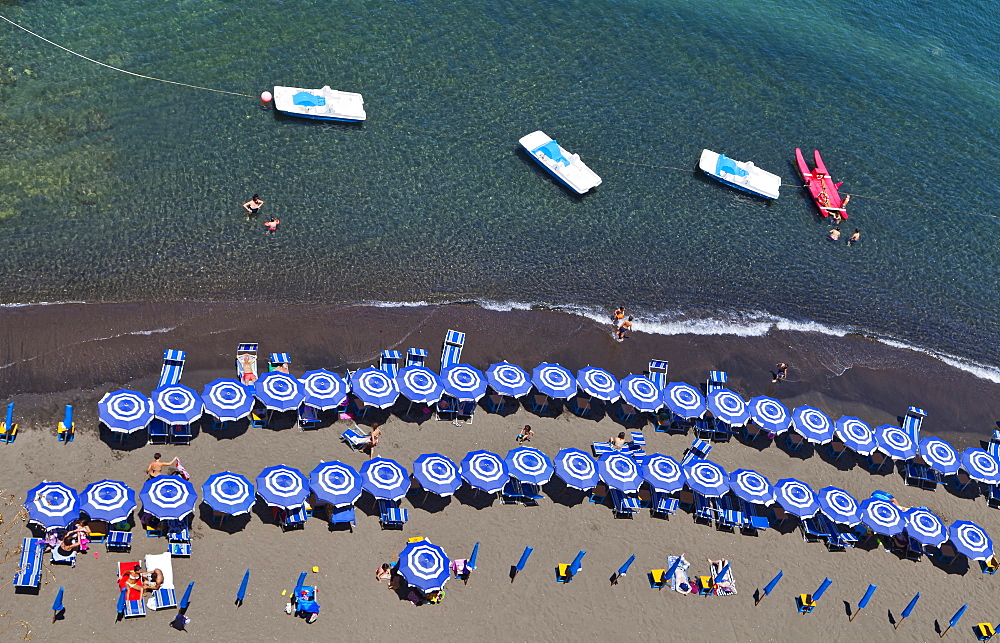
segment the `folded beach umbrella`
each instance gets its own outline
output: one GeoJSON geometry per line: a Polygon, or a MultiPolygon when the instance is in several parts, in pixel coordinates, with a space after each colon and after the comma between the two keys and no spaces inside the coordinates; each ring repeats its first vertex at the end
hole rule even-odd
{"type": "Polygon", "coordinates": [[[450,561],[442,548],[425,539],[412,539],[400,554],[398,571],[406,580],[409,585],[415,587],[424,592],[429,592],[442,589],[450,575],[450,561]]]}
{"type": "Polygon", "coordinates": [[[396,376],[396,383],[399,390],[404,396],[412,402],[426,404],[433,404],[439,401],[444,393],[444,388],[438,375],[427,367],[419,365],[411,365],[401,369],[396,376]]]}
{"type": "Polygon", "coordinates": [[[485,373],[489,385],[499,394],[519,398],[528,394],[532,385],[528,374],[520,367],[505,361],[498,363],[492,364],[485,373]]]}
{"type": "Polygon", "coordinates": [[[303,401],[305,396],[301,383],[295,378],[288,374],[281,371],[271,371],[260,376],[253,385],[256,398],[268,409],[281,412],[296,410],[303,401]]]}
{"type": "Polygon", "coordinates": [[[482,450],[478,450],[468,453],[461,463],[461,477],[473,487],[492,493],[500,492],[509,479],[509,472],[503,459],[497,454],[482,450]]]}
{"type": "Polygon", "coordinates": [[[616,489],[625,493],[633,493],[637,492],[643,481],[637,466],[633,459],[618,451],[612,451],[601,456],[598,461],[598,473],[600,478],[608,487],[616,489]]]}
{"type": "Polygon", "coordinates": [[[751,419],[761,428],[771,433],[778,434],[782,433],[789,428],[791,421],[790,415],[786,407],[776,399],[766,396],[758,396],[751,399],[748,404],[751,419]]]}
{"type": "Polygon", "coordinates": [[[891,458],[897,460],[909,460],[917,454],[917,446],[908,434],[900,427],[889,424],[882,424],[874,430],[878,449],[891,458]]]}
{"type": "Polygon", "coordinates": [[[257,493],[267,505],[281,509],[289,509],[301,506],[305,503],[310,492],[309,481],[298,469],[283,464],[265,468],[256,478],[257,493]]]}
{"type": "Polygon", "coordinates": [[[986,451],[977,447],[972,447],[965,450],[962,454],[961,459],[963,467],[972,479],[988,484],[1000,484],[1000,462],[986,451]]]}
{"type": "Polygon", "coordinates": [[[820,490],[817,495],[820,508],[823,513],[834,522],[851,526],[857,525],[861,521],[858,502],[852,495],[840,488],[829,486],[820,490]]]}
{"type": "Polygon", "coordinates": [[[138,494],[142,504],[142,510],[162,520],[178,520],[184,518],[194,510],[198,497],[195,489],[190,482],[177,475],[160,475],[146,481],[138,494]]]}
{"type": "Polygon", "coordinates": [[[950,539],[958,552],[973,560],[987,560],[994,555],[992,540],[984,530],[975,523],[963,520],[954,522],[949,528],[950,539]]]}
{"type": "Polygon", "coordinates": [[[803,405],[794,409],[792,413],[792,428],[808,441],[821,444],[825,444],[832,441],[834,430],[833,424],[828,416],[818,409],[807,405],[803,405]]]}
{"type": "Polygon", "coordinates": [[[44,482],[28,491],[26,505],[29,522],[37,523],[46,529],[53,527],[63,528],[80,517],[80,504],[77,492],[69,486],[59,482],[44,482]]]}
{"type": "Polygon", "coordinates": [[[566,448],[559,451],[554,461],[555,474],[569,487],[587,491],[595,487],[600,482],[596,464],[589,454],[581,450],[573,448],[566,448]]]}
{"type": "Polygon", "coordinates": [[[810,518],[818,512],[820,507],[816,494],[809,485],[793,478],[786,478],[775,483],[774,487],[776,500],[786,511],[802,518],[810,518]]]}
{"type": "Polygon", "coordinates": [[[446,497],[455,493],[462,484],[462,480],[457,466],[451,459],[436,453],[422,454],[414,461],[413,470],[413,475],[424,489],[439,496],[446,497]]]}
{"type": "Polygon", "coordinates": [[[701,418],[706,411],[706,400],[699,390],[692,385],[682,382],[670,382],[663,390],[661,398],[664,404],[675,414],[685,419],[701,418]]]}
{"type": "Polygon", "coordinates": [[[671,493],[682,489],[686,481],[684,474],[679,464],[671,457],[657,453],[648,455],[643,459],[640,469],[642,477],[655,492],[671,493]]]}
{"type": "Polygon", "coordinates": [[[115,523],[127,519],[136,506],[136,493],[123,482],[108,480],[107,479],[89,485],[84,489],[80,497],[81,502],[80,509],[92,519],[115,523]]]}
{"type": "Polygon", "coordinates": [[[621,395],[618,380],[606,370],[588,365],[577,372],[577,381],[580,388],[589,396],[608,402],[615,402],[621,395]]]}
{"type": "Polygon", "coordinates": [[[934,437],[925,437],[919,441],[918,452],[925,462],[933,469],[945,475],[951,475],[957,473],[961,466],[959,455],[951,445],[942,439],[934,437]]]}
{"type": "Polygon", "coordinates": [[[534,448],[522,446],[509,450],[505,459],[510,475],[522,483],[541,485],[549,481],[554,471],[553,465],[549,457],[539,450],[534,448]]]}
{"type": "Polygon", "coordinates": [[[340,375],[323,369],[307,371],[300,380],[304,394],[304,403],[320,410],[329,410],[341,406],[347,396],[348,388],[347,384],[340,375]]]}
{"type": "Polygon", "coordinates": [[[531,379],[536,389],[541,393],[553,398],[568,399],[577,393],[577,383],[570,372],[559,364],[544,362],[533,369],[531,379]]]}
{"type": "Polygon", "coordinates": [[[486,378],[481,371],[467,364],[456,364],[444,370],[441,377],[445,392],[460,401],[477,401],[485,395],[487,384],[486,378]]]}
{"type": "Polygon", "coordinates": [[[338,461],[320,462],[310,473],[309,486],[318,501],[337,507],[345,506],[354,504],[362,494],[362,477],[353,467],[338,461]]]}
{"type": "Polygon", "coordinates": [[[774,489],[767,478],[754,470],[740,469],[729,473],[730,488],[736,496],[750,503],[769,505],[773,503],[775,499],[774,489]]]}
{"type": "Polygon", "coordinates": [[[936,515],[924,507],[910,508],[904,512],[905,528],[908,534],[922,544],[938,547],[949,539],[949,531],[944,522],[936,515]]]}
{"type": "Polygon", "coordinates": [[[144,395],[135,391],[123,389],[115,392],[105,394],[98,404],[100,421],[104,423],[112,432],[129,433],[146,428],[153,417],[152,401],[144,395]]]}
{"type": "Polygon", "coordinates": [[[729,491],[730,487],[728,473],[719,465],[709,460],[694,458],[682,466],[688,486],[694,491],[706,497],[721,497],[729,491]]]}
{"type": "Polygon", "coordinates": [[[717,418],[733,426],[744,426],[751,416],[745,401],[737,393],[725,388],[713,391],[707,398],[707,408],[717,418]]]}
{"type": "Polygon", "coordinates": [[[208,412],[222,422],[239,420],[247,416],[252,412],[254,401],[252,394],[248,392],[248,388],[234,379],[219,378],[206,385],[202,393],[202,399],[208,412]]]}
{"type": "Polygon", "coordinates": [[[153,410],[154,418],[169,424],[189,424],[201,417],[204,411],[204,404],[197,392],[181,384],[174,384],[155,389],[152,393],[153,410]]]}
{"type": "Polygon", "coordinates": [[[893,536],[902,532],[905,526],[904,520],[901,513],[894,503],[875,497],[863,501],[860,505],[860,514],[863,523],[877,533],[889,536],[893,536]]]}
{"type": "Polygon", "coordinates": [[[660,409],[663,405],[661,397],[661,392],[652,381],[645,376],[632,374],[620,381],[620,389],[622,398],[640,412],[654,412],[660,409]]]}
{"type": "Polygon", "coordinates": [[[410,486],[409,471],[395,460],[378,457],[369,460],[364,463],[359,471],[362,477],[362,487],[377,499],[398,500],[405,495],[410,486]]]}
{"type": "Polygon", "coordinates": [[[846,446],[861,455],[869,455],[878,447],[873,430],[865,423],[856,417],[848,416],[843,416],[835,422],[835,432],[846,446]]]}
{"type": "Polygon", "coordinates": [[[366,367],[357,371],[350,376],[350,381],[352,392],[367,405],[379,408],[387,408],[393,405],[400,394],[395,381],[385,371],[372,367],[366,367]]]}
{"type": "Polygon", "coordinates": [[[255,502],[255,488],[243,475],[225,471],[210,476],[202,485],[202,494],[204,502],[217,512],[233,516],[249,513],[255,502]]]}

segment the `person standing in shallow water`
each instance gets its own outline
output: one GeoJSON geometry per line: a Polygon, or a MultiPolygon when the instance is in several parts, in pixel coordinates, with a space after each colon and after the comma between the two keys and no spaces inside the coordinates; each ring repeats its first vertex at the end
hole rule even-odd
{"type": "Polygon", "coordinates": [[[254,194],[250,200],[243,204],[244,209],[248,212],[248,219],[255,216],[263,203],[258,194],[254,194]]]}
{"type": "Polygon", "coordinates": [[[623,321],[618,329],[616,338],[619,342],[624,340],[627,332],[632,330],[633,324],[632,324],[634,317],[629,315],[628,319],[623,321]]]}

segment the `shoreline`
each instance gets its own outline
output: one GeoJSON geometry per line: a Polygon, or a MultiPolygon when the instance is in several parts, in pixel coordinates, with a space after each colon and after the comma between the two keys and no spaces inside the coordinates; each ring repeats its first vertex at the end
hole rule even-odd
{"type": "Polygon", "coordinates": [[[52,414],[64,404],[75,404],[78,424],[84,431],[97,429],[96,402],[106,392],[128,386],[148,393],[155,385],[165,347],[188,351],[184,382],[196,390],[215,377],[230,377],[237,342],[259,341],[261,360],[270,352],[291,353],[293,374],[319,367],[339,371],[375,363],[382,348],[424,347],[430,351],[428,364],[436,369],[443,334],[451,327],[468,333],[462,360],[483,369],[489,364],[505,359],[529,369],[543,361],[557,361],[574,371],[587,365],[602,366],[618,377],[644,372],[650,359],[669,360],[668,379],[702,384],[709,370],[728,370],[733,389],[747,398],[763,394],[775,396],[790,407],[809,403],[833,416],[856,415],[872,425],[896,422],[910,404],[926,409],[925,431],[967,447],[989,437],[1000,416],[1000,386],[916,350],[897,348],[861,335],[828,336],[815,331],[777,330],[754,336],[689,334],[663,335],[640,332],[621,343],[613,341],[610,326],[573,313],[548,310],[490,310],[477,305],[411,306],[282,305],[207,303],[56,304],[0,308],[0,323],[8,330],[0,347],[0,390],[16,402],[23,427],[35,422],[53,426],[52,414]],[[769,369],[780,360],[791,365],[788,381],[772,384],[769,369]]]}

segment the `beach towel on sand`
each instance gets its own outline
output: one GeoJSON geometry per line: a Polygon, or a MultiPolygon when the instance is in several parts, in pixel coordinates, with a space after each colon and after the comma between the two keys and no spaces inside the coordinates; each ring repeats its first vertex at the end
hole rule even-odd
{"type": "MultiPolygon", "coordinates": [[[[690,563],[681,557],[681,562],[678,566],[673,576],[670,580],[672,590],[682,593],[688,593],[680,589],[680,584],[690,584],[686,570],[690,567],[690,563]]],[[[667,565],[668,569],[673,566],[674,562],[679,558],[675,556],[669,556],[667,560],[667,565]]]]}

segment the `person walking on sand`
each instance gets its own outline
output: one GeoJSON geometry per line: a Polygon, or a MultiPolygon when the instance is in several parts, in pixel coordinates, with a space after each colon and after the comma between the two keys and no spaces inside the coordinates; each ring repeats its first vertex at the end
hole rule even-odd
{"type": "Polygon", "coordinates": [[[254,194],[250,200],[243,204],[244,209],[248,212],[248,218],[251,218],[256,215],[263,203],[258,194],[254,194]]]}
{"type": "Polygon", "coordinates": [[[848,246],[852,245],[859,240],[861,235],[860,230],[856,228],[853,234],[848,238],[847,243],[848,246]]]}
{"type": "Polygon", "coordinates": [[[519,433],[516,438],[516,442],[522,443],[530,441],[534,433],[530,425],[525,425],[523,429],[519,433]]]}
{"type": "Polygon", "coordinates": [[[633,326],[633,316],[629,316],[628,319],[623,321],[618,329],[616,339],[620,342],[624,340],[626,333],[632,330],[633,326]]]}
{"type": "Polygon", "coordinates": [[[774,376],[773,383],[783,380],[787,377],[788,365],[784,363],[779,363],[774,366],[778,369],[774,376]]]}
{"type": "Polygon", "coordinates": [[[369,442],[368,449],[370,458],[374,458],[374,450],[378,443],[383,431],[379,428],[379,424],[376,422],[372,424],[372,430],[369,436],[369,442]]]}
{"type": "Polygon", "coordinates": [[[162,475],[171,475],[179,473],[179,459],[175,458],[168,463],[161,462],[161,453],[155,453],[152,461],[147,468],[146,472],[150,479],[162,475]]]}
{"type": "Polygon", "coordinates": [[[619,306],[614,312],[612,317],[615,328],[620,327],[624,320],[625,316],[625,306],[619,306]]]}

